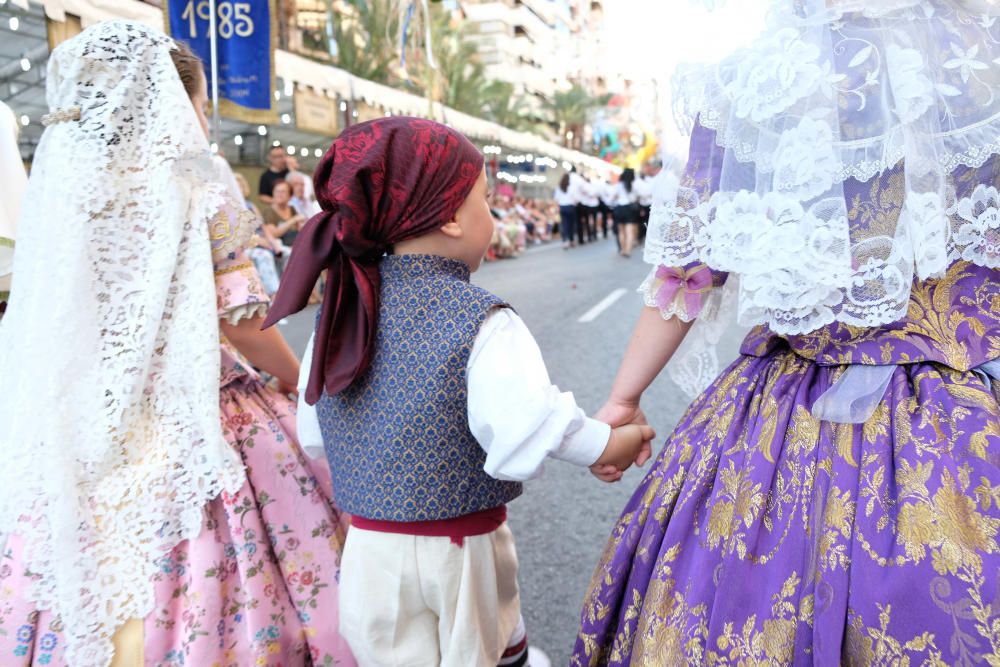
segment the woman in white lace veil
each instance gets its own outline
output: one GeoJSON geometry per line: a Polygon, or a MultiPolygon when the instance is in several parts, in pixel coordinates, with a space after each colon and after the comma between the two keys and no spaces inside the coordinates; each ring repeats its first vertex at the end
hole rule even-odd
{"type": "Polygon", "coordinates": [[[225,491],[235,492],[244,481],[242,465],[222,437],[218,399],[219,347],[209,223],[222,205],[222,188],[202,179],[211,170],[207,142],[171,60],[172,41],[157,32],[127,22],[108,22],[91,28],[53,51],[48,69],[46,130],[36,152],[19,229],[11,302],[0,329],[0,445],[5,463],[0,469],[0,533],[16,534],[23,542],[25,563],[36,576],[28,597],[60,618],[68,639],[67,662],[74,665],[109,665],[112,634],[128,620],[143,617],[151,609],[156,558],[201,529],[203,504],[225,491]]]}
{"type": "Polygon", "coordinates": [[[1,358],[0,388],[23,387],[20,398],[0,412],[5,426],[39,400],[62,406],[55,419],[38,407],[0,440],[16,457],[15,467],[0,474],[15,497],[0,499],[4,527],[14,531],[0,567],[0,656],[13,667],[107,667],[114,649],[113,667],[166,664],[306,667],[313,664],[354,665],[352,654],[337,630],[339,561],[347,521],[333,503],[329,469],[303,453],[295,431],[294,387],[300,367],[296,357],[277,330],[260,331],[270,301],[245,251],[253,234],[253,215],[225,191],[233,172],[221,157],[209,158],[205,65],[184,45],[136,24],[113,22],[92,27],[54,53],[49,78],[52,111],[33,172],[31,193],[51,195],[30,201],[24,223],[10,327],[0,335],[20,355],[1,358]],[[275,378],[278,389],[269,386],[257,368],[275,378]],[[57,187],[69,203],[52,203],[57,187]]]}
{"type": "MultiPolygon", "coordinates": [[[[771,0],[767,29],[755,43],[714,66],[682,69],[675,77],[675,109],[692,138],[690,156],[681,178],[666,173],[659,182],[645,252],[651,271],[640,290],[646,304],[601,417],[614,424],[646,420],[638,402],[687,334],[692,349],[674,374],[699,393],[616,524],[586,600],[573,665],[694,664],[751,661],[772,664],[980,664],[1000,655],[1000,606],[993,602],[1000,583],[1000,362],[1000,11],[991,0],[771,0]],[[713,348],[727,319],[752,328],[737,359],[719,375],[713,348]]],[[[614,480],[617,471],[598,469],[595,475],[614,480]]]]}
{"type": "Polygon", "coordinates": [[[10,286],[17,222],[26,184],[26,176],[18,145],[18,129],[17,119],[12,110],[5,104],[0,101],[0,183],[2,183],[2,201],[0,201],[0,308],[5,304],[10,286]]]}

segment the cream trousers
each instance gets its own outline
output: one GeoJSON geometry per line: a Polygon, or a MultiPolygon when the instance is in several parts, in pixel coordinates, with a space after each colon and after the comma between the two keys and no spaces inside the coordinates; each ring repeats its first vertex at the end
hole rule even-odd
{"type": "Polygon", "coordinates": [[[361,667],[496,667],[518,623],[520,615],[516,553],[512,533],[505,524],[491,534],[466,538],[461,548],[445,537],[423,537],[350,529],[342,558],[340,629],[361,667]]]}

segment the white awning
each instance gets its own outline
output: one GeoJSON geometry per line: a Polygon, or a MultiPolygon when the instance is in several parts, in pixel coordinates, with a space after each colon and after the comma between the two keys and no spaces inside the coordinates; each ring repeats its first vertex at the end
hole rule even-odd
{"type": "MultiPolygon", "coordinates": [[[[392,113],[430,118],[446,123],[475,140],[494,143],[522,152],[548,156],[606,176],[621,170],[595,157],[557,145],[535,134],[513,131],[497,124],[443,106],[408,92],[357,77],[343,70],[279,49],[275,55],[276,72],[284,81],[337,95],[345,99],[361,101],[392,113]]],[[[137,21],[162,29],[164,23],[162,9],[137,0],[30,0],[34,4],[43,6],[47,17],[56,21],[65,21],[67,14],[79,17],[84,26],[103,20],[122,18],[137,21]]],[[[28,0],[11,0],[14,5],[27,7],[28,0]]]]}

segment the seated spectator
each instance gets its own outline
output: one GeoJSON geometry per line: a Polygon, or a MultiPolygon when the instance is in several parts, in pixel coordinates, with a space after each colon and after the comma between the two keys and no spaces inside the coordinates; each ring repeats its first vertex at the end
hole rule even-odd
{"type": "Polygon", "coordinates": [[[262,203],[268,204],[272,203],[273,189],[275,184],[279,181],[284,181],[288,175],[290,170],[287,165],[287,154],[284,148],[278,146],[271,148],[268,154],[269,169],[263,172],[260,178],[258,192],[259,198],[262,203]]]}
{"type": "Polygon", "coordinates": [[[301,172],[291,172],[287,180],[292,188],[293,195],[290,201],[291,206],[301,213],[308,219],[310,219],[321,211],[322,209],[315,197],[306,186],[309,181],[301,172]]]}
{"type": "Polygon", "coordinates": [[[279,240],[273,236],[270,226],[265,224],[258,208],[249,198],[250,194],[250,187],[243,174],[235,173],[235,179],[240,189],[247,209],[253,212],[257,219],[257,226],[256,233],[252,240],[252,246],[247,253],[258,272],[265,290],[270,297],[277,292],[279,285],[279,276],[277,258],[282,254],[282,246],[279,240]]]}
{"type": "Polygon", "coordinates": [[[299,231],[307,220],[298,210],[291,205],[292,187],[284,180],[275,183],[273,187],[273,199],[271,205],[262,210],[265,224],[271,227],[271,232],[274,237],[279,238],[288,251],[282,259],[287,263],[287,258],[290,254],[299,231]]]}

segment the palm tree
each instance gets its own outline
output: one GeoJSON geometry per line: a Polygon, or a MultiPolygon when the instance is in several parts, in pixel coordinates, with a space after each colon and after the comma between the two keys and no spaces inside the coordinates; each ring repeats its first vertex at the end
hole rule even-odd
{"type": "Polygon", "coordinates": [[[358,0],[351,5],[354,11],[350,14],[343,14],[335,32],[338,53],[337,62],[339,67],[361,78],[385,84],[391,83],[395,74],[395,65],[398,58],[398,50],[395,40],[399,30],[399,17],[395,3],[390,0],[358,0]]]}
{"type": "Polygon", "coordinates": [[[490,79],[465,24],[453,25],[449,13],[437,4],[433,5],[430,19],[436,69],[432,69],[423,49],[423,26],[416,21],[407,27],[411,38],[407,53],[409,76],[404,82],[398,66],[400,47],[398,42],[401,26],[397,3],[392,0],[353,0],[351,14],[343,16],[336,32],[337,64],[342,68],[362,78],[411,90],[459,111],[490,120],[514,130],[534,129],[531,107],[522,96],[515,94],[513,84],[490,79]]]}
{"type": "Polygon", "coordinates": [[[575,83],[569,90],[555,92],[551,100],[548,100],[546,106],[551,115],[551,119],[565,146],[580,149],[583,143],[583,130],[593,111],[607,103],[609,96],[593,96],[579,84],[575,83]]]}
{"type": "Polygon", "coordinates": [[[526,112],[528,108],[523,97],[515,93],[513,84],[489,79],[486,67],[481,61],[476,44],[471,39],[465,24],[453,25],[446,11],[437,11],[433,17],[434,51],[437,67],[437,71],[432,71],[425,65],[422,72],[423,92],[429,97],[459,111],[495,122],[507,128],[518,130],[531,129],[532,123],[526,112]]]}
{"type": "Polygon", "coordinates": [[[534,118],[536,111],[526,97],[515,93],[513,84],[502,81],[492,81],[482,90],[482,101],[480,113],[483,117],[509,129],[521,131],[531,131],[537,129],[538,121],[534,118]]]}
{"type": "Polygon", "coordinates": [[[436,89],[430,91],[431,97],[447,106],[463,112],[477,115],[481,113],[482,93],[489,84],[486,74],[486,69],[480,58],[475,44],[468,39],[468,33],[464,26],[452,26],[446,12],[438,11],[433,19],[432,28],[435,38],[433,46],[437,69],[436,75],[430,71],[426,72],[428,78],[437,82],[436,89]]]}

